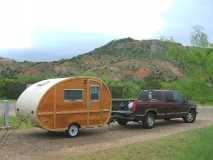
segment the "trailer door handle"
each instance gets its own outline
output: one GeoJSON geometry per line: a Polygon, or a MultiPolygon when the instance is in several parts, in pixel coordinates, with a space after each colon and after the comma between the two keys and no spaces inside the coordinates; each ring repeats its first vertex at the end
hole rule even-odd
{"type": "Polygon", "coordinates": [[[91,100],[87,102],[87,107],[92,107],[92,103],[91,100]]]}

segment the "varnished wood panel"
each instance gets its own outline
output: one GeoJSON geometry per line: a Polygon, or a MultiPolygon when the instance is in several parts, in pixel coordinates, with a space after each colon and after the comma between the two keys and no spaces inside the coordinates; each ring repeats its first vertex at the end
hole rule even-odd
{"type": "Polygon", "coordinates": [[[111,114],[111,95],[107,87],[100,80],[93,78],[77,78],[73,79],[69,79],[62,82],[58,84],[49,90],[43,97],[38,108],[37,112],[38,118],[41,124],[44,128],[57,130],[62,128],[66,129],[71,123],[78,123],[82,127],[97,126],[106,124],[111,114]],[[83,99],[81,102],[75,101],[64,101],[64,89],[83,89],[83,99]],[[92,106],[88,107],[88,101],[90,98],[89,91],[89,87],[92,85],[99,85],[100,89],[100,97],[99,101],[91,101],[91,105],[92,106]],[[50,122],[47,122],[47,118],[48,120],[50,122]]]}

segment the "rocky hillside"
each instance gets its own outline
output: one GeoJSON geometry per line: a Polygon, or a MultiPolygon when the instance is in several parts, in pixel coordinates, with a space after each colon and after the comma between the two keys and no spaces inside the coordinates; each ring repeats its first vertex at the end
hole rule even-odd
{"type": "Polygon", "coordinates": [[[0,76],[9,78],[14,77],[19,75],[47,77],[50,77],[61,76],[59,77],[86,74],[91,73],[95,74],[100,77],[104,76],[105,77],[111,80],[124,80],[128,79],[141,80],[147,76],[151,74],[156,74],[162,77],[165,81],[172,80],[181,78],[184,74],[179,64],[175,61],[168,60],[171,45],[177,49],[181,48],[185,48],[181,44],[169,42],[165,42],[157,40],[144,40],[140,41],[129,38],[124,38],[126,39],[114,40],[107,44],[88,53],[74,57],[70,59],[65,59],[57,61],[51,62],[17,62],[13,60],[2,58],[0,58],[0,76]]]}

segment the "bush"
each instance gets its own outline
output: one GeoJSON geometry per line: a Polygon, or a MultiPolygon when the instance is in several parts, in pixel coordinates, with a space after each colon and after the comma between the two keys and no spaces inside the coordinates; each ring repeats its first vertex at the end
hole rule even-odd
{"type": "Polygon", "coordinates": [[[4,80],[0,80],[0,97],[3,98],[12,99],[16,99],[21,93],[25,88],[26,85],[22,82],[12,79],[2,79],[4,80]]]}
{"type": "Polygon", "coordinates": [[[177,90],[181,92],[186,96],[190,97],[193,100],[201,104],[213,104],[213,96],[212,98],[213,92],[213,88],[208,86],[205,81],[202,81],[194,79],[189,78],[185,78],[185,79],[180,80],[169,83],[162,82],[161,84],[163,89],[173,89],[177,90]]]}
{"type": "Polygon", "coordinates": [[[113,98],[122,98],[127,99],[132,98],[136,98],[141,90],[143,89],[143,85],[142,81],[138,81],[131,80],[127,81],[108,81],[107,83],[109,87],[113,98]]]}
{"type": "Polygon", "coordinates": [[[149,75],[149,76],[145,78],[144,83],[144,88],[149,90],[150,89],[160,89],[161,87],[161,85],[159,77],[153,74],[149,75]]]}

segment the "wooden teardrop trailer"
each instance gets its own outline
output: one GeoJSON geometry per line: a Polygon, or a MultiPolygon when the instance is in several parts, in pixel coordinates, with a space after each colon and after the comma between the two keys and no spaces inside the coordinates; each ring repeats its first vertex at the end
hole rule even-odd
{"type": "Polygon", "coordinates": [[[64,78],[50,79],[38,82],[32,85],[25,90],[20,96],[17,101],[16,108],[18,115],[30,118],[36,125],[42,128],[46,129],[50,131],[68,131],[69,136],[73,137],[78,135],[79,131],[79,128],[93,127],[97,127],[106,125],[110,117],[111,113],[111,106],[112,100],[110,92],[107,86],[99,79],[91,77],[73,77],[69,78],[64,78]]]}

